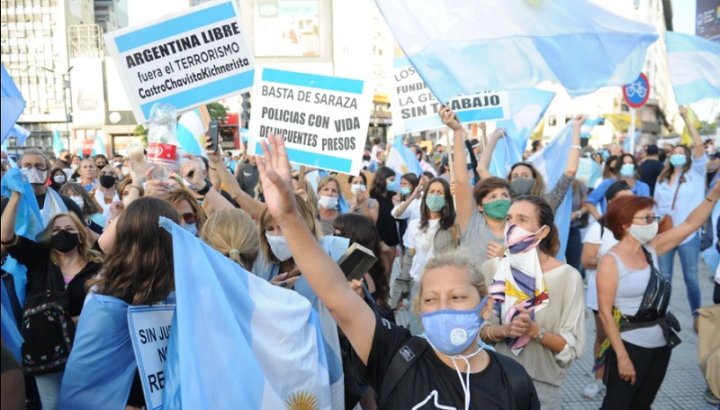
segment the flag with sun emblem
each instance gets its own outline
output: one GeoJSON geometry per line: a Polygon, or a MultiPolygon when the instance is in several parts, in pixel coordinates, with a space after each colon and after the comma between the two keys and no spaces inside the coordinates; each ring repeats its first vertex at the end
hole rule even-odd
{"type": "Polygon", "coordinates": [[[306,298],[293,291],[275,286],[247,271],[174,223],[162,217],[161,225],[172,233],[175,282],[177,304],[167,355],[163,408],[210,409],[285,409],[300,410],[333,409],[330,380],[330,366],[318,316],[306,298]]]}

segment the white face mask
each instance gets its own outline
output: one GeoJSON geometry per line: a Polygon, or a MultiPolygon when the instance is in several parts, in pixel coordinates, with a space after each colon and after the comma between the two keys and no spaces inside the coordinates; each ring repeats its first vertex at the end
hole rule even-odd
{"type": "Polygon", "coordinates": [[[78,170],[79,166],[79,164],[71,164],[70,166],[71,170],[75,171],[78,170]]]}
{"type": "Polygon", "coordinates": [[[647,243],[653,239],[657,234],[659,226],[657,221],[647,225],[642,225],[632,224],[628,231],[630,235],[643,245],[647,243]]]}
{"type": "Polygon", "coordinates": [[[331,209],[335,208],[338,204],[338,197],[321,195],[318,200],[318,204],[321,208],[326,209],[331,209]]]}
{"type": "Polygon", "coordinates": [[[363,184],[352,184],[351,187],[351,192],[356,195],[363,193],[366,191],[366,186],[363,184]]]}
{"type": "Polygon", "coordinates": [[[80,209],[82,209],[84,205],[84,201],[83,197],[79,196],[71,196],[70,199],[77,204],[80,209]]]}
{"type": "Polygon", "coordinates": [[[265,233],[266,238],[271,249],[276,258],[280,261],[283,262],[291,258],[292,254],[290,250],[285,237],[280,235],[272,235],[265,233]]]}
{"type": "Polygon", "coordinates": [[[57,184],[63,184],[66,182],[66,178],[64,174],[58,174],[53,177],[53,181],[57,184]]]}
{"type": "Polygon", "coordinates": [[[41,171],[36,168],[29,168],[31,169],[22,168],[22,173],[27,177],[29,184],[44,184],[47,179],[47,171],[41,171]]]}
{"type": "Polygon", "coordinates": [[[121,169],[122,175],[126,176],[129,175],[130,171],[129,167],[127,167],[123,166],[121,169]]]}

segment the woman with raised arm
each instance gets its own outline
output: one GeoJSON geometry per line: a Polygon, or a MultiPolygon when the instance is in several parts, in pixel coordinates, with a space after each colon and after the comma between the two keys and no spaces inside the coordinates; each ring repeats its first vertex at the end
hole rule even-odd
{"type": "Polygon", "coordinates": [[[327,307],[366,368],[369,383],[381,397],[381,408],[410,408],[430,402],[436,405],[467,409],[486,409],[539,408],[534,389],[523,369],[513,361],[478,348],[476,342],[483,318],[490,308],[486,301],[486,291],[478,268],[462,256],[439,257],[427,265],[420,283],[419,309],[428,340],[413,338],[408,331],[381,320],[350,286],[340,269],[318,244],[298,210],[292,187],[291,170],[282,139],[270,136],[263,146],[264,158],[257,159],[269,211],[282,229],[295,261],[317,296],[327,307]],[[393,360],[400,349],[412,361],[404,367],[401,359],[393,360]],[[402,377],[386,377],[393,368],[404,373],[402,377]],[[421,345],[415,349],[406,343],[421,345]]]}
{"type": "MultiPolygon", "coordinates": [[[[694,126],[688,121],[685,108],[681,107],[680,112],[688,127],[693,138],[693,145],[692,150],[684,145],[678,145],[674,147],[665,167],[658,177],[655,188],[654,197],[656,204],[656,211],[659,217],[670,216],[674,225],[678,225],[686,221],[693,209],[702,203],[706,190],[706,166],[708,159],[705,153],[703,142],[694,126]]],[[[698,232],[694,232],[658,259],[659,270],[672,281],[675,254],[679,253],[688,300],[693,317],[697,318],[697,310],[700,306],[701,296],[698,278],[698,265],[701,241],[698,232]]]]}
{"type": "MultiPolygon", "coordinates": [[[[550,205],[554,213],[562,202],[568,190],[572,184],[579,165],[580,155],[582,148],[580,144],[581,128],[586,119],[585,115],[577,115],[573,121],[573,135],[572,146],[565,169],[564,173],[550,192],[546,192],[544,176],[529,162],[520,162],[511,166],[507,179],[510,184],[512,197],[525,195],[542,196],[550,205]]],[[[507,134],[494,132],[491,137],[486,148],[483,152],[478,165],[478,171],[482,179],[490,177],[489,168],[492,155],[498,140],[507,134]]]]}
{"type": "Polygon", "coordinates": [[[608,227],[619,242],[600,259],[596,277],[597,284],[599,316],[611,347],[607,351],[605,373],[607,392],[601,409],[650,409],[663,380],[671,357],[671,349],[680,341],[675,332],[680,330],[677,320],[667,311],[670,283],[658,269],[658,259],[676,247],[689,236],[695,233],[710,215],[720,196],[720,186],[716,185],[706,198],[689,214],[686,220],[667,231],[658,234],[658,219],[655,215],[653,198],[635,196],[619,198],[610,204],[606,217],[608,227]]]}
{"type": "MultiPolygon", "coordinates": [[[[470,176],[464,162],[455,160],[454,164],[457,222],[461,232],[461,242],[471,256],[473,262],[480,265],[490,258],[504,255],[504,241],[505,219],[511,204],[510,195],[510,187],[506,181],[501,178],[487,176],[473,188],[470,184],[470,176]]],[[[453,148],[455,158],[465,158],[465,146],[463,141],[466,134],[463,128],[457,120],[453,111],[447,107],[443,107],[440,111],[442,122],[453,130],[454,139],[453,148]]],[[[504,132],[496,129],[491,138],[495,138],[496,134],[504,132]]]]}

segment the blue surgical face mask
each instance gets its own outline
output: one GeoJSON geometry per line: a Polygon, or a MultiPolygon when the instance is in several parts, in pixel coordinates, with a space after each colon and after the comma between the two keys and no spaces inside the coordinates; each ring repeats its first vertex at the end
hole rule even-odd
{"type": "Polygon", "coordinates": [[[190,233],[195,236],[197,236],[198,231],[195,223],[191,223],[193,224],[187,224],[183,225],[183,228],[190,233]]]}
{"type": "Polygon", "coordinates": [[[602,152],[601,150],[601,155],[604,161],[607,161],[610,155],[609,152],[610,151],[604,150],[602,152]]]}
{"type": "Polygon", "coordinates": [[[625,177],[627,178],[632,177],[635,175],[635,168],[633,164],[623,164],[620,169],[620,176],[625,177]]]}
{"type": "Polygon", "coordinates": [[[465,310],[461,310],[445,309],[421,314],[421,320],[428,340],[435,350],[449,356],[457,356],[477,341],[478,335],[484,321],[480,316],[480,312],[487,302],[488,296],[484,296],[475,309],[465,310]]]}
{"type": "Polygon", "coordinates": [[[409,187],[401,187],[400,189],[400,193],[405,196],[409,195],[411,192],[411,188],[409,187]]]}
{"type": "Polygon", "coordinates": [[[401,190],[399,178],[395,177],[391,178],[386,179],[386,187],[387,191],[398,192],[401,190]]]}
{"type": "Polygon", "coordinates": [[[672,154],[670,157],[670,163],[675,167],[682,167],[686,165],[687,159],[685,155],[683,154],[672,154]]]}
{"type": "Polygon", "coordinates": [[[433,212],[438,212],[444,208],[446,204],[444,196],[439,194],[429,194],[426,198],[426,204],[429,210],[433,212]]]}

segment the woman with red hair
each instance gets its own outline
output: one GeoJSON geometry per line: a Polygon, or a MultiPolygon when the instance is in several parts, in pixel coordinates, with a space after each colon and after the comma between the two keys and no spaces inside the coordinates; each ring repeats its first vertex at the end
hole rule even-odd
{"type": "Polygon", "coordinates": [[[597,275],[599,317],[612,348],[607,350],[606,365],[607,393],[601,409],[650,409],[667,369],[672,347],[680,342],[675,332],[680,330],[676,320],[666,309],[669,298],[669,282],[657,269],[657,258],[671,250],[700,227],[707,220],[720,196],[719,183],[700,205],[696,207],[684,222],[665,232],[658,234],[658,218],[654,211],[655,202],[651,198],[636,196],[617,198],[609,207],[606,217],[607,225],[619,242],[600,259],[597,275]]]}

